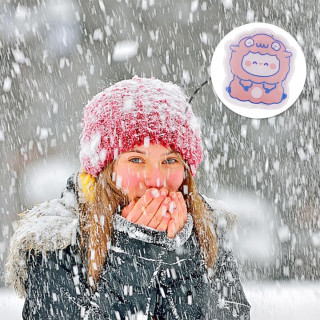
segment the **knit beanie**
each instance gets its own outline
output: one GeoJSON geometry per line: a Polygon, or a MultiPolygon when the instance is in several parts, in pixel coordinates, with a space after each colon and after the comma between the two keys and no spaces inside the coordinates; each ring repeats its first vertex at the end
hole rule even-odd
{"type": "Polygon", "coordinates": [[[96,95],[85,107],[82,126],[83,130],[80,145],[80,159],[82,168],[86,172],[95,177],[113,160],[117,158],[119,154],[130,150],[137,146],[146,145],[156,143],[166,147],[170,147],[181,154],[183,159],[190,167],[193,176],[201,160],[203,152],[199,124],[183,91],[176,85],[170,82],[163,82],[154,78],[148,79],[135,76],[131,79],[120,81],[96,95]]]}

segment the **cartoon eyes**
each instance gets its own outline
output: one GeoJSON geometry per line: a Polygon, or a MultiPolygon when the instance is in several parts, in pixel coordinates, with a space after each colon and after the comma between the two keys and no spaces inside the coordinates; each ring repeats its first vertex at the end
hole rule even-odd
{"type": "MultiPolygon", "coordinates": [[[[276,51],[279,51],[281,47],[281,46],[279,42],[273,42],[271,46],[272,49],[276,51]]],[[[246,47],[250,47],[254,45],[254,40],[251,38],[249,38],[245,40],[245,45],[246,47]]],[[[261,44],[257,43],[257,47],[267,48],[268,46],[269,45],[261,44]]]]}
{"type": "Polygon", "coordinates": [[[278,51],[280,48],[281,47],[279,43],[277,42],[273,42],[271,46],[273,50],[274,49],[276,51],[278,51]]]}
{"type": "MultiPolygon", "coordinates": [[[[258,62],[257,61],[253,61],[252,63],[253,65],[257,65],[258,63],[258,62]]],[[[250,66],[251,64],[248,60],[246,63],[247,66],[250,66]]],[[[264,66],[269,66],[269,64],[268,63],[264,63],[264,66]]],[[[259,63],[261,66],[262,63],[259,63]]]]}
{"type": "Polygon", "coordinates": [[[250,38],[245,41],[245,45],[248,47],[250,47],[254,45],[254,40],[251,38],[250,38]]]}

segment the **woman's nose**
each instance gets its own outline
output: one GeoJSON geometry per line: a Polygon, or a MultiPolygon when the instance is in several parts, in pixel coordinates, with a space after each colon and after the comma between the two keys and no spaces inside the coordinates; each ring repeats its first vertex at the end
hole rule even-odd
{"type": "Polygon", "coordinates": [[[145,185],[149,188],[161,188],[166,186],[166,181],[165,183],[166,175],[160,167],[156,165],[151,165],[147,167],[145,171],[145,185]]]}

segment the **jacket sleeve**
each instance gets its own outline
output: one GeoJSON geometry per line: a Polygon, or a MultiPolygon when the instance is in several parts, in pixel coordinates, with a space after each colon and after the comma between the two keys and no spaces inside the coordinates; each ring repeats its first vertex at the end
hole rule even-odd
{"type": "Polygon", "coordinates": [[[26,285],[26,297],[22,315],[24,320],[29,319],[35,320],[62,319],[80,319],[84,318],[91,308],[90,295],[89,290],[84,283],[82,275],[83,269],[81,265],[76,261],[77,256],[70,251],[70,245],[68,249],[48,252],[44,255],[30,252],[28,262],[28,277],[26,285]]]}
{"type": "Polygon", "coordinates": [[[237,262],[231,249],[224,243],[220,245],[218,253],[217,266],[213,282],[213,288],[216,293],[217,291],[217,319],[222,319],[226,320],[237,319],[250,320],[250,309],[251,307],[246,297],[240,280],[237,262]]]}

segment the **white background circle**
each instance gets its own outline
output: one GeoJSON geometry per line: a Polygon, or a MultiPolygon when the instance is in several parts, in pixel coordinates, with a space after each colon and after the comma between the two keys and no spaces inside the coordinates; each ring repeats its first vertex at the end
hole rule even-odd
{"type": "MultiPolygon", "coordinates": [[[[306,63],[304,55],[301,48],[295,39],[289,33],[278,27],[270,24],[262,23],[251,23],[239,27],[227,34],[220,42],[213,55],[211,65],[211,79],[214,90],[223,104],[236,113],[246,117],[258,119],[271,117],[279,114],[288,109],[296,100],[299,96],[303,88],[306,77],[306,63]],[[264,33],[269,35],[282,42],[289,51],[293,52],[294,59],[290,59],[290,70],[288,76],[284,81],[286,89],[287,98],[280,103],[267,105],[262,103],[256,104],[249,101],[241,101],[233,98],[228,95],[226,88],[229,84],[233,76],[230,69],[229,60],[231,55],[230,44],[237,45],[241,39],[247,36],[252,36],[259,33],[264,33]]],[[[256,90],[252,93],[258,97],[262,93],[256,90]]]]}

